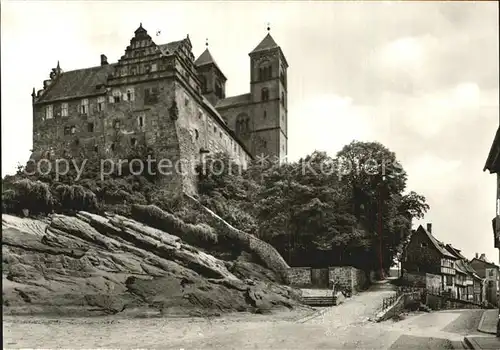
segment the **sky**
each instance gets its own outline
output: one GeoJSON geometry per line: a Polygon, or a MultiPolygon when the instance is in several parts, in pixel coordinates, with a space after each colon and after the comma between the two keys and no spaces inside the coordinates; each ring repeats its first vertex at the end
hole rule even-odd
{"type": "Polygon", "coordinates": [[[482,170],[499,122],[499,89],[498,4],[494,2],[303,2],[299,1],[267,2],[235,1],[219,2],[129,1],[99,2],[1,1],[2,176],[14,172],[17,164],[26,162],[30,155],[32,126],[31,92],[34,86],[38,91],[58,60],[65,71],[100,65],[100,54],[105,54],[110,62],[115,62],[121,57],[140,22],[158,44],[183,39],[189,34],[195,56],[201,55],[207,38],[210,50],[227,79],[226,96],[237,95],[249,92],[249,53],[267,34],[266,26],[270,23],[271,34],[283,51],[288,62],[288,144],[289,158],[294,160],[318,150],[334,154],[352,140],[379,141],[395,153],[408,174],[408,189],[424,195],[432,209],[420,223],[432,222],[434,236],[453,245],[471,259],[477,251],[498,264],[499,252],[494,247],[491,221],[495,214],[496,177],[482,170]]]}

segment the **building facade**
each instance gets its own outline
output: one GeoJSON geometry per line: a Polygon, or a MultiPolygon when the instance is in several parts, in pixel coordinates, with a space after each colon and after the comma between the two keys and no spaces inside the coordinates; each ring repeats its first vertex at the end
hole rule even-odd
{"type": "Polygon", "coordinates": [[[483,171],[487,170],[491,173],[496,175],[497,182],[496,199],[496,210],[494,218],[493,217],[492,222],[494,241],[494,246],[499,249],[499,264],[500,262],[500,127],[497,131],[492,145],[485,165],[483,171]]]}
{"type": "Polygon", "coordinates": [[[254,157],[260,155],[287,158],[287,62],[282,52],[269,33],[250,54],[251,71],[250,94],[226,98],[225,89],[226,78],[207,48],[195,61],[189,37],[165,44],[156,44],[141,24],[134,34],[122,57],[115,63],[109,64],[105,55],[101,55],[101,66],[64,72],[58,63],[44,82],[42,89],[32,93],[33,115],[33,154],[42,157],[85,157],[88,153],[110,159],[126,157],[139,146],[144,146],[163,169],[161,179],[165,184],[166,190],[196,193],[196,167],[207,153],[225,152],[243,167],[254,157]]]}
{"type": "Polygon", "coordinates": [[[455,265],[457,258],[446,249],[444,244],[438,241],[432,234],[432,227],[429,223],[426,229],[421,226],[414,232],[405,250],[404,258],[402,265],[404,273],[428,273],[441,276],[441,291],[449,292],[451,295],[456,296],[456,270],[455,265]]]}
{"type": "Polygon", "coordinates": [[[497,265],[487,261],[484,254],[476,254],[475,258],[471,260],[471,264],[474,269],[477,273],[484,281],[483,296],[483,300],[484,300],[498,307],[498,302],[500,283],[500,269],[497,265]]]}

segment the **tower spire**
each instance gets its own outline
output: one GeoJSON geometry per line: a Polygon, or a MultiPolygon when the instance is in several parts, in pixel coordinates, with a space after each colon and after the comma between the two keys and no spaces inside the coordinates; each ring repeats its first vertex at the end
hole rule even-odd
{"type": "Polygon", "coordinates": [[[208,42],[208,38],[206,38],[206,42],[205,45],[208,49],[208,44],[209,46],[208,42]]]}
{"type": "Polygon", "coordinates": [[[267,30],[269,34],[270,31],[270,24],[268,21],[267,26],[267,30]]]}

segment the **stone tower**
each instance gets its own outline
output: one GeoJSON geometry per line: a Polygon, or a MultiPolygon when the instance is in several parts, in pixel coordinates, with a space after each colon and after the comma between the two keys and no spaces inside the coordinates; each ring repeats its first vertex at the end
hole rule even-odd
{"type": "Polygon", "coordinates": [[[272,157],[279,157],[280,161],[285,161],[288,152],[287,141],[287,72],[288,64],[282,51],[269,32],[253,51],[249,53],[251,64],[250,94],[253,108],[250,137],[251,151],[255,156],[264,155],[272,157]]]}
{"type": "Polygon", "coordinates": [[[208,43],[206,43],[207,48],[194,63],[197,69],[198,77],[200,81],[201,91],[204,97],[214,106],[216,105],[218,101],[225,98],[225,84],[227,80],[219,67],[213,58],[208,48],[208,43]]]}

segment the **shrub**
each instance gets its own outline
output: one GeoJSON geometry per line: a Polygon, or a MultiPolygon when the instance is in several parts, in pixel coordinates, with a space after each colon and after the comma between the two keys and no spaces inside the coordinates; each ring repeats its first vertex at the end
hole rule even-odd
{"type": "Polygon", "coordinates": [[[174,215],[165,211],[154,205],[132,205],[131,216],[135,219],[146,224],[179,237],[188,243],[202,246],[215,244],[218,242],[218,238],[213,228],[205,224],[197,224],[195,225],[186,223],[174,215]]]}
{"type": "Polygon", "coordinates": [[[32,181],[28,179],[22,179],[14,182],[12,188],[4,190],[2,193],[2,210],[5,212],[10,212],[19,214],[24,209],[28,209],[30,213],[35,214],[48,213],[52,211],[54,199],[47,184],[40,181],[32,181]]]}
{"type": "Polygon", "coordinates": [[[97,211],[98,205],[97,198],[95,194],[91,191],[79,185],[73,185],[69,186],[64,184],[59,184],[55,189],[56,197],[57,199],[58,209],[62,211],[86,211],[93,212],[97,211]]]}

